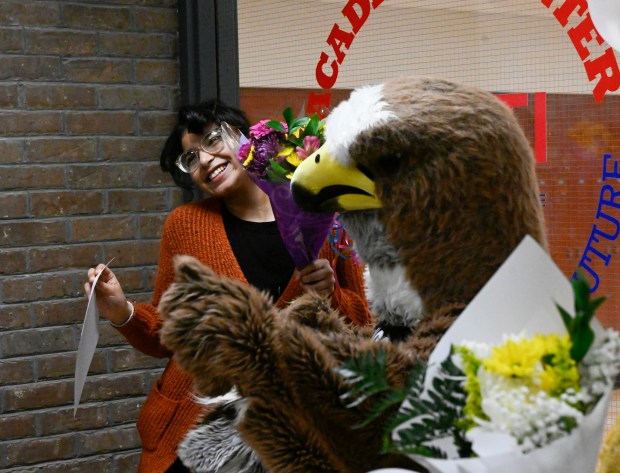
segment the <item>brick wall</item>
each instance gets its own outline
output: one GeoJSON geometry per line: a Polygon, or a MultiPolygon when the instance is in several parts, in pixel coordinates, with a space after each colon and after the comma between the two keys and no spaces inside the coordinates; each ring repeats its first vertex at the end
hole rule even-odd
{"type": "Polygon", "coordinates": [[[166,214],[181,201],[181,194],[158,165],[159,150],[173,123],[178,100],[177,19],[176,0],[40,1],[2,0],[0,10],[0,470],[8,472],[73,472],[122,473],[135,471],[139,455],[139,439],[135,427],[136,416],[150,386],[161,370],[162,362],[143,356],[127,344],[107,323],[100,324],[101,335],[77,414],[73,416],[73,382],[75,356],[86,306],[82,288],[88,267],[114,258],[112,265],[132,299],[149,300],[156,269],[160,230],[166,214]]]}

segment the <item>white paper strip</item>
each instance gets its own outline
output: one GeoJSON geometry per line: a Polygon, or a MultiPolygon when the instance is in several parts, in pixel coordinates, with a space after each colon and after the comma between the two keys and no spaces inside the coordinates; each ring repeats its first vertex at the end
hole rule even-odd
{"type": "MultiPolygon", "coordinates": [[[[74,387],[74,417],[81,398],[83,389],[90,365],[95,352],[99,336],[99,315],[96,303],[95,287],[103,270],[95,277],[92,285],[86,311],[77,353],[76,360],[74,387]]],[[[113,258],[104,266],[107,267],[112,262],[113,258]]]]}

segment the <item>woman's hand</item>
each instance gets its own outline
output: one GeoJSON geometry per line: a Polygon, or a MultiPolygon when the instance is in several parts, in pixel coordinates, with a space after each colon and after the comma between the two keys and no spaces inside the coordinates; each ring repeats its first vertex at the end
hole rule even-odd
{"type": "Polygon", "coordinates": [[[97,308],[101,316],[116,324],[121,324],[127,320],[131,313],[131,307],[118,280],[113,272],[103,264],[99,264],[96,268],[90,268],[88,271],[88,280],[84,285],[85,295],[88,300],[92,290],[92,285],[98,273],[102,273],[99,278],[95,287],[96,301],[97,308]]]}
{"type": "Polygon", "coordinates": [[[316,259],[307,266],[298,272],[298,277],[300,281],[302,289],[307,292],[309,291],[313,291],[325,296],[330,296],[334,293],[335,287],[335,278],[334,271],[329,261],[325,259],[316,259]]]}

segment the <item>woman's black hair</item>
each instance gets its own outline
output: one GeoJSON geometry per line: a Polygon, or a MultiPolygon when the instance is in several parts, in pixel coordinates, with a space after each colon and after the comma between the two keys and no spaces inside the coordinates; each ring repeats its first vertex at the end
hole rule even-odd
{"type": "Polygon", "coordinates": [[[176,159],[183,151],[181,142],[185,132],[196,134],[203,134],[206,127],[214,124],[219,126],[223,121],[239,129],[245,136],[249,136],[249,122],[244,112],[236,108],[227,105],[217,99],[211,99],[198,104],[182,106],[178,112],[176,125],[164,144],[160,157],[160,166],[163,171],[170,173],[175,183],[180,187],[186,189],[192,189],[192,181],[189,174],[183,173],[175,164],[176,159]]]}

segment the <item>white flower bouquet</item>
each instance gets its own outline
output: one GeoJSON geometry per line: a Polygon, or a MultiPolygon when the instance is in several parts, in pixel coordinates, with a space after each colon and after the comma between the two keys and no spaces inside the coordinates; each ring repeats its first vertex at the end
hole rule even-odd
{"type": "MultiPolygon", "coordinates": [[[[348,361],[338,371],[349,380],[352,387],[345,397],[353,406],[364,400],[373,404],[368,421],[373,420],[387,409],[397,409],[387,424],[384,441],[384,451],[409,455],[432,473],[526,472],[531,473],[566,472],[589,473],[595,470],[610,395],[620,362],[620,337],[616,331],[603,329],[594,317],[595,311],[604,299],[591,300],[587,281],[579,276],[571,285],[540,246],[531,238],[527,237],[470,304],[439,342],[426,365],[419,363],[412,371],[409,382],[403,390],[396,390],[387,383],[381,354],[348,361]]],[[[377,470],[384,472],[404,470],[377,470]]]]}

